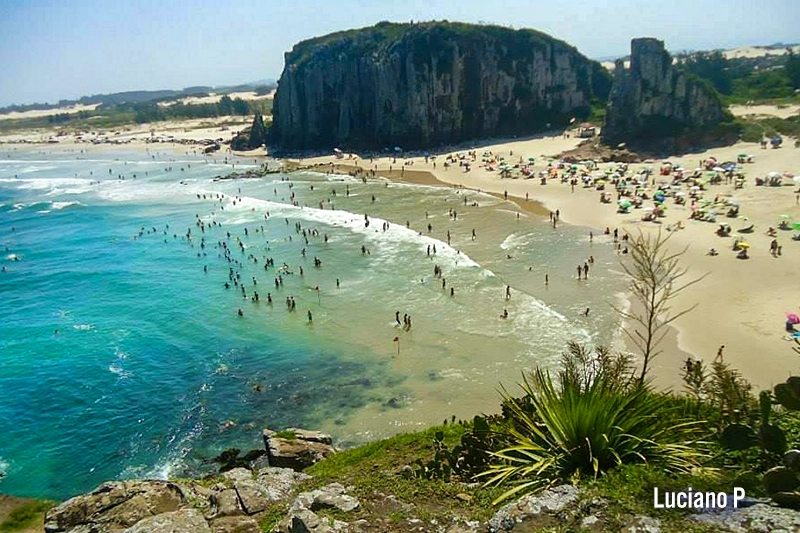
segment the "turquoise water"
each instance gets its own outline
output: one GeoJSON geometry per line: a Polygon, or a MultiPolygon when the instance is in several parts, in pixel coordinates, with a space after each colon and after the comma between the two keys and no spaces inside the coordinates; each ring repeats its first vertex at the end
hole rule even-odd
{"type": "MultiPolygon", "coordinates": [[[[0,149],[0,299],[0,467],[5,473],[0,492],[61,499],[92,488],[107,479],[195,474],[210,469],[208,459],[226,447],[259,447],[261,427],[303,426],[327,430],[346,445],[497,407],[497,384],[514,382],[520,370],[538,364],[553,366],[567,339],[608,343],[615,319],[608,306],[622,287],[611,245],[588,241],[582,228],[552,228],[509,203],[486,195],[467,193],[480,207],[464,207],[460,191],[315,174],[273,175],[257,180],[213,181],[213,177],[230,172],[232,163],[179,153],[104,150],[88,153],[31,149],[0,149]],[[573,268],[592,253],[596,259],[589,282],[576,283],[573,268]],[[394,326],[395,311],[412,314],[414,327],[408,332],[394,326]],[[240,276],[247,298],[235,287],[224,289],[231,268],[240,276]],[[442,266],[453,297],[432,274],[433,263],[442,266]],[[287,312],[286,297],[295,297],[297,311],[287,312]],[[512,285],[512,300],[504,301],[505,285],[512,285]],[[266,256],[274,259],[275,268],[263,269],[266,256]],[[285,283],[276,290],[273,279],[280,273],[285,283]],[[448,217],[448,208],[459,210],[456,221],[448,217]],[[425,254],[429,245],[438,247],[435,257],[425,254]],[[445,230],[452,232],[452,247],[446,245],[445,230]],[[308,245],[294,226],[307,230],[308,245]],[[509,320],[498,319],[504,307],[509,310],[509,320]],[[223,241],[230,249],[230,261],[224,256],[223,241]]],[[[236,170],[255,167],[253,160],[238,160],[236,170]]]]}

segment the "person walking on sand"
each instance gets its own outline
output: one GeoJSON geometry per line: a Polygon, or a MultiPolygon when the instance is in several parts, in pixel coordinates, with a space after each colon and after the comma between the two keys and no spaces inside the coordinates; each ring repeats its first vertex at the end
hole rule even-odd
{"type": "Polygon", "coordinates": [[[717,354],[713,362],[717,362],[722,363],[723,361],[723,353],[725,346],[726,345],[721,345],[718,350],[717,354]]]}
{"type": "Polygon", "coordinates": [[[510,301],[511,295],[510,285],[507,285],[506,288],[505,295],[505,299],[510,301]]]}
{"type": "Polygon", "coordinates": [[[581,278],[582,269],[581,265],[578,265],[577,268],[577,279],[580,280],[581,278]]]}

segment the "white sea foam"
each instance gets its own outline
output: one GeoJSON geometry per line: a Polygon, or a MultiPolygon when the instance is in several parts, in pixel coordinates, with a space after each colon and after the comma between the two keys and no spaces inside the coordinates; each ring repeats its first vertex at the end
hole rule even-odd
{"type": "Polygon", "coordinates": [[[370,216],[370,226],[366,227],[363,215],[341,210],[330,210],[296,206],[248,197],[244,197],[234,206],[230,205],[226,208],[226,212],[250,212],[254,216],[247,221],[261,220],[264,211],[268,211],[274,216],[299,219],[309,222],[315,222],[335,227],[343,227],[355,233],[363,235],[369,242],[379,246],[381,251],[401,252],[400,245],[412,245],[425,254],[428,246],[437,248],[437,257],[440,261],[447,260],[460,267],[480,267],[477,263],[464,254],[442,241],[423,235],[402,225],[390,223],[388,231],[381,231],[381,227],[387,220],[370,216]]]}
{"type": "Polygon", "coordinates": [[[93,330],[95,329],[94,325],[88,324],[76,324],[78,325],[73,325],[73,329],[80,331],[88,331],[93,330]]]}
{"type": "Polygon", "coordinates": [[[113,363],[107,368],[110,372],[116,375],[121,379],[125,379],[129,378],[132,374],[131,372],[125,370],[119,365],[113,363]]]}

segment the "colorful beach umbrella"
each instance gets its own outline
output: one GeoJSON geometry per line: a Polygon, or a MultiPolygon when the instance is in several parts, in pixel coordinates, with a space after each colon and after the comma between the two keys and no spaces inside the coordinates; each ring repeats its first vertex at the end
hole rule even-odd
{"type": "Polygon", "coordinates": [[[794,313],[786,313],[787,322],[791,323],[792,324],[800,324],[800,316],[794,313]]]}

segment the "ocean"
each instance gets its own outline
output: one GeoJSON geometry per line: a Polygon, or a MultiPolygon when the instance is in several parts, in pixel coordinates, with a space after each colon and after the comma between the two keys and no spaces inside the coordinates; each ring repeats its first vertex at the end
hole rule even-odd
{"type": "Polygon", "coordinates": [[[201,155],[179,148],[67,150],[51,146],[0,146],[0,380],[0,493],[63,499],[114,479],[197,475],[214,467],[209,460],[225,448],[260,448],[262,428],[306,427],[330,432],[342,447],[498,409],[501,384],[513,392],[522,372],[538,365],[554,370],[567,341],[611,344],[620,322],[611,308],[624,288],[617,257],[610,243],[589,240],[587,229],[560,225],[554,230],[546,219],[509,201],[473,191],[319,173],[270,174],[263,178],[215,181],[216,176],[259,167],[261,160],[201,155]],[[594,259],[588,281],[576,281],[574,269],[591,255],[594,259]],[[411,315],[411,330],[396,326],[395,315],[411,315]],[[289,296],[296,302],[294,313],[286,307],[289,296]]]}

